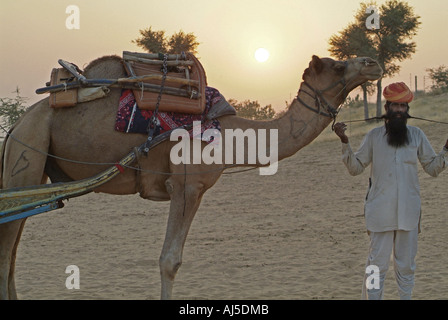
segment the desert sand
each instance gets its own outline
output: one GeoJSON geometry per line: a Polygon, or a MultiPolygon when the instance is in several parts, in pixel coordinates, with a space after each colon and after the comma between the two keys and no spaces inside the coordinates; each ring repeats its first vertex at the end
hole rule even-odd
{"type": "MultiPolygon", "coordinates": [[[[184,251],[183,262],[176,279],[173,294],[175,299],[360,299],[369,241],[365,228],[363,214],[363,201],[367,188],[369,170],[356,177],[350,176],[341,161],[340,143],[329,128],[319,138],[293,156],[280,162],[277,174],[270,176],[260,176],[257,170],[233,174],[224,174],[214,187],[207,191],[191,228],[184,251]]],[[[104,194],[89,194],[69,201],[63,209],[29,218],[26,224],[18,251],[16,267],[16,285],[20,299],[160,299],[160,281],[158,261],[164,237],[169,203],[143,200],[138,195],[126,196],[115,196],[104,194]],[[64,284],[68,275],[65,271],[68,265],[77,265],[80,271],[80,289],[68,290],[64,284]]],[[[423,213],[421,222],[414,299],[448,299],[448,239],[447,210],[448,171],[433,179],[421,170],[420,177],[423,213]]],[[[447,126],[413,121],[425,131],[436,152],[440,151],[448,136],[447,126]]],[[[385,299],[398,299],[392,263],[385,284],[385,299]]],[[[360,145],[363,134],[357,134],[350,137],[354,150],[360,145]]]]}

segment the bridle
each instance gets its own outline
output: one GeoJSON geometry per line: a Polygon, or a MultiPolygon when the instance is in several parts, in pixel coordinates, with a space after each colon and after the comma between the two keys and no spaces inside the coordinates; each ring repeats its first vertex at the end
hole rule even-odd
{"type": "Polygon", "coordinates": [[[312,91],[312,93],[308,92],[307,90],[303,90],[301,86],[298,92],[296,99],[304,106],[308,109],[320,115],[333,119],[333,123],[332,128],[333,129],[335,121],[341,107],[339,106],[336,108],[329,103],[323,94],[339,85],[342,85],[342,88],[339,92],[335,97],[335,98],[342,94],[344,102],[348,95],[347,89],[347,84],[357,76],[358,76],[359,72],[347,81],[345,78],[348,67],[348,63],[346,60],[344,63],[345,68],[344,70],[344,74],[340,80],[335,82],[326,88],[321,90],[315,89],[305,81],[303,83],[306,87],[312,91]],[[311,106],[304,101],[299,97],[300,91],[308,95],[313,98],[315,102],[315,107],[311,106]]]}

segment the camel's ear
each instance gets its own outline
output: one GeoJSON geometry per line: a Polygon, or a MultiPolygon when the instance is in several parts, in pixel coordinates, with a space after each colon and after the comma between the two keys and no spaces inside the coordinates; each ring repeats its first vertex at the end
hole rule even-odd
{"type": "Polygon", "coordinates": [[[310,68],[314,69],[314,70],[318,75],[323,69],[323,63],[321,59],[318,56],[314,55],[312,57],[312,61],[310,63],[310,68]]]}

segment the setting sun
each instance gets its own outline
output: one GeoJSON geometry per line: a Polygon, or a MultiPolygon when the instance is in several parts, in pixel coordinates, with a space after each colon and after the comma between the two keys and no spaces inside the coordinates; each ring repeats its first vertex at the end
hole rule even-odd
{"type": "Polygon", "coordinates": [[[255,59],[259,62],[264,62],[268,60],[269,56],[270,55],[268,50],[264,48],[258,48],[255,52],[255,59]]]}

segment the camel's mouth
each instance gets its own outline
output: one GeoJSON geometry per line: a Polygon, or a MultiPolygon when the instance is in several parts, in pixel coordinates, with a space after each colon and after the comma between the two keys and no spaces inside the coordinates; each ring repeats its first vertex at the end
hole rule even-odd
{"type": "Polygon", "coordinates": [[[383,74],[383,72],[381,69],[380,71],[372,72],[364,72],[363,75],[369,79],[367,80],[374,81],[372,80],[377,80],[381,78],[383,74]]]}
{"type": "Polygon", "coordinates": [[[373,59],[368,57],[360,57],[356,59],[361,65],[360,69],[360,73],[363,77],[367,78],[368,81],[372,81],[381,78],[383,74],[383,70],[376,60],[373,59]]]}

